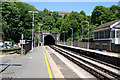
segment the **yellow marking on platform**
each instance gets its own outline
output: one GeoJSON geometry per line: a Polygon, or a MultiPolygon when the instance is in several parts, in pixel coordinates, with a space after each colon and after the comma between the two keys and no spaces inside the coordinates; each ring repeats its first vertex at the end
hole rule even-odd
{"type": "Polygon", "coordinates": [[[0,58],[6,57],[8,55],[0,55],[0,58]]]}
{"type": "Polygon", "coordinates": [[[15,53],[13,54],[6,54],[9,55],[21,55],[16,53],[15,53]]]}
{"type": "Polygon", "coordinates": [[[16,54],[10,54],[4,55],[0,55],[0,59],[1,58],[11,55],[21,55],[19,54],[18,54],[14,53],[16,54]]]}
{"type": "Polygon", "coordinates": [[[45,58],[48,71],[50,80],[53,80],[52,74],[49,66],[48,62],[45,51],[43,47],[42,46],[43,50],[43,51],[45,58]]]}
{"type": "Polygon", "coordinates": [[[105,54],[113,56],[117,56],[116,57],[120,55],[117,53],[107,52],[97,51],[95,52],[100,52],[101,54],[105,54]]]}

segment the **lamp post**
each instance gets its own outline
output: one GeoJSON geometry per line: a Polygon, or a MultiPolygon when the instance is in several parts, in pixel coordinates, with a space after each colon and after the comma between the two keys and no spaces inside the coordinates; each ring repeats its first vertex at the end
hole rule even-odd
{"type": "Polygon", "coordinates": [[[40,42],[39,44],[40,38],[40,26],[43,24],[39,24],[39,31],[38,42],[38,48],[40,45],[39,46],[40,42]]]}
{"type": "Polygon", "coordinates": [[[65,44],[65,31],[63,31],[64,33],[64,46],[65,44]]]}
{"type": "Polygon", "coordinates": [[[90,22],[86,21],[88,24],[88,38],[87,49],[89,49],[89,23],[90,22]]]}
{"type": "Polygon", "coordinates": [[[70,28],[72,31],[71,42],[72,40],[71,45],[72,47],[73,45],[73,28],[70,28]]]}
{"type": "MultiPolygon", "coordinates": [[[[53,14],[53,11],[51,10],[49,10],[50,14],[51,18],[53,14]]],[[[54,30],[53,29],[52,30],[50,25],[50,31],[54,30]]],[[[53,22],[53,26],[52,29],[54,27],[54,23],[53,22]]]]}
{"type": "Polygon", "coordinates": [[[28,11],[29,13],[33,13],[33,17],[32,30],[32,50],[30,51],[33,51],[33,44],[34,32],[34,13],[38,13],[38,11],[28,11]]]}
{"type": "Polygon", "coordinates": [[[35,39],[36,39],[34,35],[34,48],[35,46],[35,39]]]}
{"type": "Polygon", "coordinates": [[[82,28],[81,32],[82,30],[81,37],[81,41],[83,38],[83,26],[82,24],[82,28]]]}

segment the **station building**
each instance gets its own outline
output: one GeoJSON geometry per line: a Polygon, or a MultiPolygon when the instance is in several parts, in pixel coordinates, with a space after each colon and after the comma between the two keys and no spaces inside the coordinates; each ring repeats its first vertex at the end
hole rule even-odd
{"type": "Polygon", "coordinates": [[[61,15],[63,18],[65,14],[69,15],[71,12],[59,11],[56,11],[60,14],[58,15],[61,15]]]}
{"type": "Polygon", "coordinates": [[[120,52],[120,20],[116,20],[114,21],[108,22],[103,24],[99,26],[93,30],[94,34],[94,36],[93,40],[95,41],[94,48],[98,50],[103,50],[107,51],[120,52]]]}

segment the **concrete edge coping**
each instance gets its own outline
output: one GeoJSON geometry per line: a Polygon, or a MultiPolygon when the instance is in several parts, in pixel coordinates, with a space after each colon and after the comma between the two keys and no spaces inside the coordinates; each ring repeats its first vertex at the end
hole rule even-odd
{"type": "Polygon", "coordinates": [[[47,57],[51,67],[54,77],[55,78],[64,78],[63,74],[62,73],[59,69],[56,64],[52,58],[49,54],[50,53],[46,50],[46,46],[44,46],[44,47],[46,54],[47,57]]]}

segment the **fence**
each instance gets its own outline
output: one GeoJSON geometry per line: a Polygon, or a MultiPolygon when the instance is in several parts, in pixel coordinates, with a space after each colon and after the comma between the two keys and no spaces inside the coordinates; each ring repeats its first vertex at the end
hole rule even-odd
{"type": "MultiPolygon", "coordinates": [[[[71,46],[71,42],[65,42],[65,45],[71,46]]],[[[59,44],[63,44],[64,46],[64,42],[59,42],[59,44]]]]}
{"type": "MultiPolygon", "coordinates": [[[[75,41],[73,42],[73,46],[83,48],[87,48],[87,46],[88,42],[75,41]]],[[[92,49],[94,49],[94,47],[93,42],[89,42],[90,47],[89,45],[89,47],[92,49]]],[[[65,42],[65,45],[71,46],[71,42],[65,42]]],[[[63,44],[64,46],[64,42],[59,42],[59,44],[63,44]]]]}
{"type": "MultiPolygon", "coordinates": [[[[106,51],[110,51],[110,52],[117,52],[117,53],[120,53],[120,45],[115,45],[116,44],[108,43],[108,42],[106,42],[107,44],[105,49],[106,49],[106,51]],[[111,44],[111,45],[110,44],[111,44]],[[110,47],[111,46],[111,47],[110,47]]],[[[88,42],[80,41],[79,40],[74,40],[74,42],[73,42],[73,46],[75,46],[75,47],[80,47],[80,48],[87,48],[88,42]]],[[[92,42],[89,42],[89,47],[90,49],[94,49],[95,50],[96,49],[96,43],[99,43],[99,48],[98,48],[99,50],[105,50],[102,48],[106,46],[102,46],[102,43],[105,43],[105,42],[94,42],[93,40],[92,42]]],[[[70,46],[71,45],[71,42],[65,42],[65,45],[67,45],[70,46]]],[[[59,42],[59,44],[63,44],[64,45],[64,42],[59,42]]]]}

